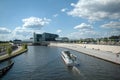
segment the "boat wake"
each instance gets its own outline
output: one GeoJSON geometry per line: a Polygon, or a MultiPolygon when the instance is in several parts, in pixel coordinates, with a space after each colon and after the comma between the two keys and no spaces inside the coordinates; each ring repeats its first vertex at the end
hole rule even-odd
{"type": "Polygon", "coordinates": [[[84,74],[79,70],[78,66],[74,66],[72,67],[68,67],[71,74],[75,76],[75,77],[79,79],[79,78],[83,80],[86,80],[86,78],[84,74]]]}
{"type": "Polygon", "coordinates": [[[75,66],[73,66],[72,70],[74,74],[76,74],[80,75],[80,70],[75,66]]]}
{"type": "Polygon", "coordinates": [[[77,76],[81,75],[80,71],[77,66],[71,66],[73,67],[68,67],[69,72],[74,75],[77,76]]]}

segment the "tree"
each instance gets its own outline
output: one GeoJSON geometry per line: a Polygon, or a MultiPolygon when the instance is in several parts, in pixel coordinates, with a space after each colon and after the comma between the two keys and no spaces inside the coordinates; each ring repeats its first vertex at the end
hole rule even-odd
{"type": "Polygon", "coordinates": [[[23,45],[25,46],[25,49],[27,49],[27,44],[23,45]]]}
{"type": "Polygon", "coordinates": [[[104,38],[103,40],[104,42],[108,42],[108,38],[104,38]]]}
{"type": "Polygon", "coordinates": [[[23,44],[23,48],[26,49],[27,49],[27,44],[23,44]]]}
{"type": "Polygon", "coordinates": [[[109,40],[116,42],[118,42],[120,40],[120,36],[112,36],[108,38],[111,39],[109,40]]]}
{"type": "Polygon", "coordinates": [[[7,49],[7,53],[10,57],[11,56],[12,50],[11,46],[8,46],[7,49]]]}

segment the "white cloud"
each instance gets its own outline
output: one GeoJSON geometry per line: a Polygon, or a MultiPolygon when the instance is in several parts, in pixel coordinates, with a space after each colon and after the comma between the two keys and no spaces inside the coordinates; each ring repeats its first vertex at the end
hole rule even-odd
{"type": "Polygon", "coordinates": [[[113,36],[117,36],[120,35],[120,31],[118,30],[109,30],[111,31],[107,31],[103,33],[100,34],[104,34],[100,36],[104,37],[109,37],[115,35],[113,36]]]}
{"type": "Polygon", "coordinates": [[[55,32],[60,33],[63,31],[60,29],[59,29],[55,32]]]}
{"type": "Polygon", "coordinates": [[[99,33],[94,31],[76,31],[78,32],[73,32],[68,35],[67,35],[70,39],[74,39],[87,38],[96,38],[100,37],[99,33]]]}
{"type": "Polygon", "coordinates": [[[45,18],[41,19],[43,18],[34,17],[30,17],[28,18],[22,19],[22,20],[24,24],[23,23],[22,27],[17,27],[12,31],[13,39],[20,39],[24,40],[25,39],[29,39],[31,36],[32,38],[33,32],[39,33],[43,33],[43,31],[41,31],[41,28],[47,24],[50,24],[48,23],[52,20],[45,18]]]}
{"type": "Polygon", "coordinates": [[[20,27],[16,27],[12,32],[12,39],[20,39],[24,40],[25,39],[30,39],[28,38],[33,37],[33,32],[39,33],[43,33],[43,31],[42,31],[38,29],[39,30],[26,28],[20,27]]]}
{"type": "Polygon", "coordinates": [[[74,29],[83,30],[92,30],[93,29],[92,25],[90,25],[85,23],[81,23],[81,24],[74,27],[74,29]]]}
{"type": "Polygon", "coordinates": [[[69,9],[66,8],[64,8],[60,10],[62,11],[60,12],[65,12],[69,9]]]}
{"type": "Polygon", "coordinates": [[[104,24],[100,27],[105,28],[117,29],[120,29],[120,22],[116,22],[112,21],[111,22],[104,24]]]}
{"type": "Polygon", "coordinates": [[[0,34],[0,41],[6,41],[11,40],[12,35],[10,34],[0,34]]]}
{"type": "Polygon", "coordinates": [[[83,23],[81,23],[81,24],[74,27],[74,29],[77,29],[78,31],[70,33],[71,34],[67,35],[70,39],[74,39],[87,38],[94,38],[109,37],[115,35],[120,35],[120,23],[118,22],[112,22],[114,21],[104,24],[101,26],[104,30],[100,31],[95,31],[92,25],[87,24],[83,23]]]}
{"type": "Polygon", "coordinates": [[[58,15],[59,14],[54,14],[53,17],[57,17],[58,15]]]}
{"type": "Polygon", "coordinates": [[[19,35],[26,35],[26,33],[31,33],[33,31],[22,27],[16,27],[12,32],[12,34],[16,35],[14,36],[19,35]]]}
{"type": "Polygon", "coordinates": [[[12,31],[4,27],[0,27],[0,34],[8,34],[12,31]]]}
{"type": "Polygon", "coordinates": [[[43,18],[33,17],[28,17],[30,18],[26,18],[22,20],[24,24],[23,25],[24,28],[29,28],[38,29],[42,29],[40,28],[46,25],[47,23],[48,25],[51,20],[51,19],[44,18],[42,19],[43,18]]]}
{"type": "Polygon", "coordinates": [[[3,41],[10,40],[11,36],[10,33],[11,35],[11,30],[4,27],[0,27],[0,40],[3,41]]]}
{"type": "Polygon", "coordinates": [[[67,36],[70,38],[73,39],[88,38],[95,38],[100,37],[99,32],[94,31],[93,26],[89,24],[83,23],[82,23],[78,25],[73,28],[78,30],[79,31],[73,32],[67,36]]]}
{"type": "Polygon", "coordinates": [[[24,39],[28,38],[29,34],[31,34],[31,32],[28,32],[28,30],[22,27],[17,27],[11,32],[10,36],[12,37],[9,38],[10,40],[19,39],[23,40],[24,39]]]}
{"type": "Polygon", "coordinates": [[[86,19],[94,21],[104,19],[119,19],[120,17],[120,0],[80,0],[76,3],[78,4],[70,3],[72,4],[70,5],[74,7],[74,9],[68,12],[68,15],[76,16],[79,17],[86,18],[86,19]]]}
{"type": "Polygon", "coordinates": [[[41,27],[45,26],[47,23],[48,25],[51,20],[46,18],[41,19],[43,18],[31,17],[30,18],[26,18],[22,20],[24,24],[20,27],[17,27],[13,30],[12,31],[6,28],[2,27],[0,27],[0,40],[9,40],[18,39],[25,40],[23,39],[28,39],[33,36],[33,32],[39,33],[43,33],[44,31],[41,30],[41,27]]]}
{"type": "Polygon", "coordinates": [[[111,22],[101,25],[101,26],[105,31],[106,29],[105,36],[120,35],[120,22],[116,22],[112,21],[111,22]]]}
{"type": "Polygon", "coordinates": [[[116,36],[120,35],[120,30],[113,30],[107,34],[111,35],[109,36],[118,35],[116,36]]]}

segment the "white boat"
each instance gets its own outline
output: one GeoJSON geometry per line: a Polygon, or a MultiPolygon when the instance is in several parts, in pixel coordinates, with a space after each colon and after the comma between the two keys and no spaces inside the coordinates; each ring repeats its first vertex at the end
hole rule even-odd
{"type": "Polygon", "coordinates": [[[77,63],[76,59],[77,57],[68,51],[62,51],[62,54],[61,55],[64,61],[67,66],[75,66],[77,63]]]}

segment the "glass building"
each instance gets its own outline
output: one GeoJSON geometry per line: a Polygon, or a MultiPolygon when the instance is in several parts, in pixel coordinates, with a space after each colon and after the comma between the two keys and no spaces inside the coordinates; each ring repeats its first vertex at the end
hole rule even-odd
{"type": "Polygon", "coordinates": [[[34,33],[33,38],[33,42],[36,43],[43,41],[55,41],[56,38],[59,37],[57,34],[53,34],[49,33],[38,34],[34,33]]]}

